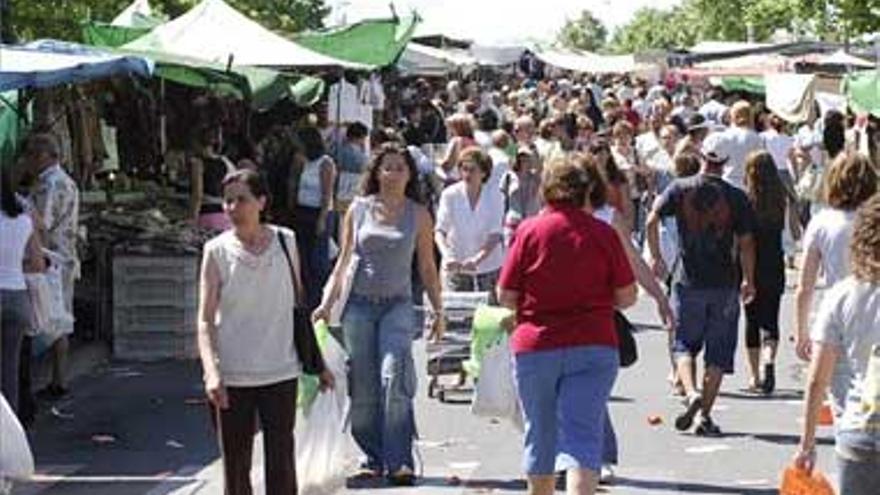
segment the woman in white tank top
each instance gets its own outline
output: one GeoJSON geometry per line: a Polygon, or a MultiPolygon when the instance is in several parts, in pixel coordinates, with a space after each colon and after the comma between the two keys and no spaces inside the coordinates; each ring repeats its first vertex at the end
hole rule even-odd
{"type": "Polygon", "coordinates": [[[19,362],[22,342],[26,331],[32,328],[32,312],[25,279],[25,272],[45,271],[45,264],[41,254],[41,249],[31,216],[24,211],[23,204],[14,193],[7,166],[0,174],[0,246],[0,321],[0,348],[3,352],[0,356],[1,374],[0,391],[13,410],[18,412],[19,402],[19,362]]]}
{"type": "MultiPolygon", "coordinates": [[[[226,494],[251,494],[250,478],[251,458],[255,420],[259,414],[265,441],[267,493],[296,493],[293,432],[296,413],[297,379],[302,372],[294,341],[294,310],[296,295],[303,290],[298,275],[299,260],[294,233],[290,230],[266,225],[260,219],[268,200],[268,187],[257,172],[242,170],[229,175],[223,184],[224,208],[234,227],[212,239],[205,245],[201,275],[198,340],[207,395],[213,405],[222,441],[226,494]],[[282,235],[290,257],[290,266],[281,241],[282,235]]],[[[332,387],[334,379],[328,370],[320,375],[322,388],[332,387]]]]}

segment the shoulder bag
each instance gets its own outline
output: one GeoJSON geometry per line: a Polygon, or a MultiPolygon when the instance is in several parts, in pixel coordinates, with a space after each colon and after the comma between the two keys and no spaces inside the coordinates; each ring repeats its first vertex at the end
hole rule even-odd
{"type": "Polygon", "coordinates": [[[308,308],[299,302],[302,296],[296,289],[296,279],[299,275],[293,263],[282,232],[277,230],[277,236],[290,269],[291,281],[297,301],[294,308],[294,326],[293,330],[294,336],[294,343],[303,372],[310,375],[318,375],[324,371],[326,367],[315,334],[308,308]]]}

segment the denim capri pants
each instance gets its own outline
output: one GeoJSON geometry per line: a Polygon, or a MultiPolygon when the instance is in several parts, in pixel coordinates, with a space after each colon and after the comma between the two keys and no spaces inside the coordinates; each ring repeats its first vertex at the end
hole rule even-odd
{"type": "Polygon", "coordinates": [[[606,408],[619,368],[619,357],[617,348],[602,346],[578,346],[550,350],[521,353],[515,356],[515,377],[525,417],[524,469],[528,475],[552,475],[555,471],[581,468],[599,472],[602,462],[606,408]]]}

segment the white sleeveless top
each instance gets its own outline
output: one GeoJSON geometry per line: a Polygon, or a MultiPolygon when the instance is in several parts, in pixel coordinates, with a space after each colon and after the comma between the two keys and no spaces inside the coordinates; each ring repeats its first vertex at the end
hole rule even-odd
{"type": "Polygon", "coordinates": [[[328,166],[329,156],[324,155],[316,159],[308,161],[305,166],[301,174],[299,181],[299,188],[297,198],[297,204],[301,206],[312,208],[320,208],[322,196],[321,173],[323,167],[328,166]]]}
{"type": "Polygon", "coordinates": [[[0,211],[0,289],[7,290],[26,290],[23,268],[23,260],[27,243],[33,231],[33,226],[31,218],[27,213],[22,213],[14,218],[7,216],[5,212],[0,211]]]}
{"type": "MultiPolygon", "coordinates": [[[[220,302],[217,315],[219,368],[224,385],[238,387],[264,386],[295,378],[301,374],[301,366],[294,346],[293,331],[294,288],[289,267],[276,234],[268,248],[258,256],[247,251],[231,230],[210,240],[205,246],[205,256],[216,262],[220,275],[220,302]]],[[[296,241],[293,231],[275,226],[272,231],[282,231],[292,259],[296,259],[296,241]]]]}

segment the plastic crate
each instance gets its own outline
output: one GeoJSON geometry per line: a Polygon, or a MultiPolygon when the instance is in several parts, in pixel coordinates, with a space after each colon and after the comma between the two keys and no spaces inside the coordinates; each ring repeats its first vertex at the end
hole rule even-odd
{"type": "Polygon", "coordinates": [[[113,318],[115,335],[130,333],[159,333],[194,334],[196,330],[197,314],[197,307],[193,305],[188,307],[178,306],[143,306],[115,307],[113,318]]]}
{"type": "Polygon", "coordinates": [[[162,257],[127,256],[127,255],[113,257],[113,299],[114,307],[168,306],[193,307],[197,306],[199,261],[196,256],[162,257]]]}
{"type": "Polygon", "coordinates": [[[114,337],[113,346],[114,358],[122,360],[143,361],[176,360],[198,359],[198,348],[195,334],[163,333],[149,332],[151,333],[138,333],[118,334],[114,337]]]}

